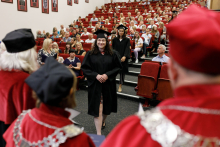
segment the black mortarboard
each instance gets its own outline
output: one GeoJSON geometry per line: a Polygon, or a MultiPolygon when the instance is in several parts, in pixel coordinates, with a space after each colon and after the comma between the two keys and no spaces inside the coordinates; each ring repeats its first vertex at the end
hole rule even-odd
{"type": "Polygon", "coordinates": [[[70,49],[69,52],[69,54],[73,52],[75,53],[75,50],[74,49],[70,49]]]}
{"type": "Polygon", "coordinates": [[[93,34],[96,34],[97,35],[97,39],[100,38],[106,38],[112,34],[108,32],[100,29],[98,30],[93,34]]]}
{"type": "Polygon", "coordinates": [[[179,12],[175,10],[171,12],[174,14],[177,14],[179,12]]]}
{"type": "Polygon", "coordinates": [[[121,24],[121,26],[120,24],[117,28],[118,30],[121,29],[125,29],[123,30],[129,29],[127,27],[121,24]]]}
{"type": "Polygon", "coordinates": [[[68,95],[73,85],[73,79],[74,81],[73,75],[69,70],[69,69],[62,64],[58,63],[53,57],[48,57],[47,61],[46,59],[45,65],[41,67],[36,71],[29,76],[25,81],[36,93],[38,97],[43,103],[54,106],[57,106],[60,101],[68,95]]]}
{"type": "Polygon", "coordinates": [[[15,30],[7,34],[3,40],[2,40],[4,43],[8,52],[11,53],[15,53],[24,51],[30,49],[34,47],[36,43],[35,44],[35,40],[32,32],[31,29],[17,29],[19,30],[15,30]]]}

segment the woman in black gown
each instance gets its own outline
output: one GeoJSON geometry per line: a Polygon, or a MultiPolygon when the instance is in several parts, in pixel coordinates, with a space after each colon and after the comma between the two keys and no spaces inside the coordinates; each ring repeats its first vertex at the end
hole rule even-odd
{"type": "Polygon", "coordinates": [[[118,92],[121,92],[122,90],[122,84],[124,83],[125,73],[129,72],[128,71],[128,60],[130,57],[130,39],[126,37],[126,35],[125,30],[128,28],[123,25],[120,25],[117,27],[118,31],[118,37],[114,38],[112,42],[112,48],[117,51],[118,51],[120,56],[121,56],[122,70],[120,70],[120,79],[118,92]]]}
{"type": "Polygon", "coordinates": [[[97,132],[97,135],[101,135],[101,129],[104,129],[105,125],[105,120],[107,116],[112,112],[117,112],[117,102],[116,83],[115,79],[120,69],[122,68],[119,56],[117,52],[110,49],[110,46],[107,38],[111,33],[107,32],[103,30],[99,30],[94,33],[97,34],[97,38],[91,51],[88,51],[84,58],[81,68],[84,74],[87,78],[88,84],[88,114],[94,116],[94,120],[97,132]]]}

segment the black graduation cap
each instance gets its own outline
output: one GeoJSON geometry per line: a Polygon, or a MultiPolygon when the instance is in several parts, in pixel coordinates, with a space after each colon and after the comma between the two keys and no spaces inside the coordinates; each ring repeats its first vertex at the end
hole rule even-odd
{"type": "Polygon", "coordinates": [[[101,29],[98,29],[94,34],[98,35],[97,36],[97,40],[99,38],[106,38],[112,34],[108,32],[101,29]]]}
{"type": "Polygon", "coordinates": [[[179,12],[175,10],[171,12],[174,14],[177,14],[179,12]]]}
{"type": "Polygon", "coordinates": [[[127,27],[121,24],[117,27],[118,31],[120,29],[125,29],[123,30],[129,29],[127,27]]]}
{"type": "Polygon", "coordinates": [[[58,63],[53,57],[48,57],[48,58],[43,66],[29,76],[25,81],[36,93],[38,97],[43,103],[54,106],[57,106],[58,103],[69,94],[71,88],[72,88],[74,79],[72,74],[67,67],[66,67],[62,64],[58,63]]]}
{"type": "Polygon", "coordinates": [[[32,48],[34,47],[36,43],[35,42],[34,36],[31,30],[32,29],[17,29],[19,30],[15,30],[7,34],[3,40],[2,40],[4,43],[8,52],[13,53],[21,52],[32,48]]]}

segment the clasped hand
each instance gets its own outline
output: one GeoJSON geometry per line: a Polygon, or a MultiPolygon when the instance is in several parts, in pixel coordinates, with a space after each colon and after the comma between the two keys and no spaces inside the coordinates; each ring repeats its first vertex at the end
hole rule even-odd
{"type": "Polygon", "coordinates": [[[101,75],[98,74],[96,77],[97,80],[101,83],[107,82],[106,81],[108,78],[109,77],[105,74],[101,75]]]}
{"type": "Polygon", "coordinates": [[[121,62],[124,62],[126,59],[126,57],[124,56],[121,58],[121,62]]]}

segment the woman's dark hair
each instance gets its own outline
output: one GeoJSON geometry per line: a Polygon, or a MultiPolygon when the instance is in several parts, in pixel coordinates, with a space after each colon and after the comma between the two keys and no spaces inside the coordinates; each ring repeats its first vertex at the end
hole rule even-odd
{"type": "Polygon", "coordinates": [[[119,29],[118,32],[118,39],[120,39],[119,30],[123,30],[124,32],[122,36],[122,39],[126,38],[126,33],[124,29],[119,29]]]}
{"type": "MultiPolygon", "coordinates": [[[[105,38],[106,40],[106,45],[104,50],[105,54],[107,54],[112,55],[113,53],[110,47],[110,46],[109,42],[107,38],[105,38]]],[[[96,39],[92,48],[91,51],[90,55],[94,54],[98,54],[100,52],[98,47],[97,44],[97,39],[96,39]]]]}
{"type": "MultiPolygon", "coordinates": [[[[68,49],[67,48],[65,45],[65,48],[64,53],[68,54],[67,53],[68,49]]],[[[70,45],[70,49],[69,50],[71,49],[71,44],[72,46],[71,42],[67,42],[66,45],[69,45],[70,45]]]]}

